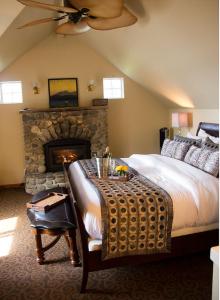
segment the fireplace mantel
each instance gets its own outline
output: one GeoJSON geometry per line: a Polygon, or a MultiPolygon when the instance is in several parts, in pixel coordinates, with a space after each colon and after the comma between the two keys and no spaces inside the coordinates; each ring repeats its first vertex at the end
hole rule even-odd
{"type": "Polygon", "coordinates": [[[46,109],[25,109],[20,111],[22,118],[24,130],[25,167],[25,187],[27,192],[33,194],[49,188],[62,186],[65,184],[62,172],[46,172],[44,145],[45,144],[54,140],[63,139],[71,139],[76,138],[90,141],[91,145],[91,152],[103,153],[108,143],[107,106],[96,106],[92,107],[57,108],[46,109]]]}
{"type": "Polygon", "coordinates": [[[107,110],[107,106],[90,106],[86,107],[74,107],[56,108],[51,108],[33,109],[29,109],[29,108],[18,111],[22,114],[27,113],[50,112],[58,112],[75,111],[88,111],[93,110],[91,111],[98,110],[107,110]]]}

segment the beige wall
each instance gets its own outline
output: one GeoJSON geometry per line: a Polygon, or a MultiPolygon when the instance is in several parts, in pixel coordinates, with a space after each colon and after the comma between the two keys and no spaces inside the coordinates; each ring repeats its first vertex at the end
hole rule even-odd
{"type": "MultiPolygon", "coordinates": [[[[0,105],[0,138],[1,142],[0,153],[0,185],[23,183],[24,167],[23,133],[19,110],[23,108],[48,108],[48,91],[47,78],[72,77],[77,77],[79,82],[79,106],[87,106],[91,105],[91,99],[102,97],[102,78],[110,76],[124,76],[121,72],[90,48],[84,44],[76,37],[63,37],[52,35],[31,50],[0,74],[0,80],[22,80],[23,86],[23,92],[24,104],[14,105],[0,105]],[[32,91],[32,81],[39,81],[40,85],[40,95],[34,95],[32,91]],[[90,79],[95,79],[97,83],[96,89],[92,92],[87,91],[87,84],[90,79]]],[[[159,128],[168,125],[169,119],[168,109],[161,104],[153,96],[149,94],[141,87],[127,77],[125,77],[125,100],[109,100],[109,144],[114,156],[119,156],[124,157],[134,153],[150,153],[159,151],[159,128]]]]}

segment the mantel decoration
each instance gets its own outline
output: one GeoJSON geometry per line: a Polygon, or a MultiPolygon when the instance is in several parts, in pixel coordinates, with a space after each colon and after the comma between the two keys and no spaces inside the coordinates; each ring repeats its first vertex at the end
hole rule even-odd
{"type": "Polygon", "coordinates": [[[49,99],[49,104],[50,108],[74,107],[78,106],[78,85],[77,78],[55,78],[53,79],[48,79],[49,99]]]}
{"type": "Polygon", "coordinates": [[[95,106],[104,106],[108,105],[108,99],[101,98],[103,99],[93,99],[92,101],[92,105],[95,106]]]}

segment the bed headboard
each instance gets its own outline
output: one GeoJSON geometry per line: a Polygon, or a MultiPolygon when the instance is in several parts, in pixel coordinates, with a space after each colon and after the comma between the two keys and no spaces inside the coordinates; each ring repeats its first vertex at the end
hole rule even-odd
{"type": "Polygon", "coordinates": [[[200,129],[201,129],[205,131],[206,133],[215,137],[219,137],[219,124],[215,123],[212,123],[200,122],[198,126],[198,128],[196,134],[197,136],[200,129]]]}

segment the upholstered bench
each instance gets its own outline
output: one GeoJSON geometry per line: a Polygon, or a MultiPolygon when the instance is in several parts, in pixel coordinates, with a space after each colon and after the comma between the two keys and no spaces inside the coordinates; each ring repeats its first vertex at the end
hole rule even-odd
{"type": "MultiPolygon", "coordinates": [[[[37,262],[40,264],[44,264],[44,253],[56,244],[62,235],[65,237],[69,250],[71,263],[75,266],[79,266],[79,258],[76,245],[75,230],[76,229],[73,212],[68,197],[67,197],[64,202],[60,203],[46,211],[37,211],[32,208],[27,208],[27,215],[31,223],[32,232],[35,236],[36,244],[37,262]],[[44,247],[43,248],[41,236],[43,234],[47,234],[51,236],[57,236],[51,243],[44,247]]],[[[67,193],[66,189],[62,188],[55,188],[44,191],[42,191],[34,195],[30,203],[34,203],[38,201],[47,195],[52,192],[61,193],[67,193]]]]}

